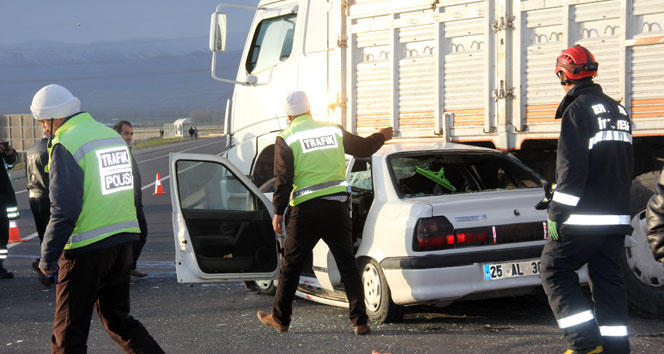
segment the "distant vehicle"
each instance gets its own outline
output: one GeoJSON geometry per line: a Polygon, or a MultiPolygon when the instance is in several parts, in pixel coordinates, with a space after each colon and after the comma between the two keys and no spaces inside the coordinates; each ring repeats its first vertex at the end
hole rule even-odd
{"type": "Polygon", "coordinates": [[[338,123],[351,132],[366,136],[380,126],[392,126],[398,138],[428,138],[432,141],[463,143],[509,151],[549,180],[554,180],[556,140],[559,136],[560,122],[554,119],[554,113],[563,95],[553,71],[555,59],[564,48],[577,43],[591,49],[600,64],[597,80],[608,95],[622,102],[631,114],[635,163],[632,191],[632,225],[635,231],[626,238],[622,264],[630,305],[640,312],[664,317],[664,265],[655,261],[649,249],[645,233],[645,206],[654,189],[664,158],[664,75],[658,74],[664,52],[664,5],[650,1],[633,0],[546,1],[478,0],[439,1],[423,0],[395,1],[363,0],[349,1],[264,0],[256,7],[220,4],[212,15],[210,38],[213,78],[236,85],[228,106],[225,126],[229,145],[225,156],[258,186],[272,177],[275,136],[288,125],[281,104],[286,91],[297,89],[306,91],[310,99],[314,118],[338,123]],[[236,77],[228,80],[216,76],[216,67],[225,48],[228,18],[220,11],[227,7],[248,8],[255,12],[236,77]]]}
{"type": "MultiPolygon", "coordinates": [[[[368,315],[375,322],[395,321],[401,318],[403,306],[422,304],[446,305],[458,299],[475,299],[528,294],[541,286],[539,258],[546,238],[546,213],[532,208],[541,198],[541,178],[514,157],[494,150],[457,144],[421,142],[415,143],[398,142],[384,146],[370,158],[349,160],[347,177],[352,189],[353,239],[364,285],[368,315]]],[[[272,229],[272,204],[263,192],[227,160],[217,156],[193,154],[171,154],[171,175],[175,176],[171,195],[174,213],[177,279],[182,282],[274,279],[279,268],[278,241],[272,229]]],[[[303,271],[297,296],[337,306],[348,306],[338,270],[328,247],[321,241],[316,245],[308,268],[303,271]]],[[[264,289],[275,285],[263,280],[264,289]]],[[[580,276],[585,281],[585,269],[580,276]]]]}

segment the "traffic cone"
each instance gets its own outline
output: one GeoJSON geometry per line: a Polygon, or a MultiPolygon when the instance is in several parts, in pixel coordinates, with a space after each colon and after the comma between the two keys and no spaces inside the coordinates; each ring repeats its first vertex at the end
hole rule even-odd
{"type": "Polygon", "coordinates": [[[165,194],[160,180],[160,175],[158,172],[156,176],[155,186],[155,190],[153,194],[154,195],[160,195],[165,194]]]}
{"type": "Polygon", "coordinates": [[[24,242],[26,241],[21,239],[18,227],[15,221],[10,221],[9,226],[9,239],[8,243],[17,243],[24,242]]]}

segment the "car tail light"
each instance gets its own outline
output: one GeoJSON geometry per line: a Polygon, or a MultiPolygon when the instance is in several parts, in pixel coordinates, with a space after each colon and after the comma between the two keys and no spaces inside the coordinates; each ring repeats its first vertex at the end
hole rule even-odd
{"type": "Polygon", "coordinates": [[[491,244],[502,244],[532,241],[546,239],[546,235],[545,228],[546,222],[534,222],[515,224],[496,225],[479,227],[456,229],[446,217],[442,216],[436,216],[436,217],[424,218],[419,219],[415,228],[415,233],[413,239],[413,251],[430,251],[491,244]]]}
{"type": "Polygon", "coordinates": [[[488,244],[493,242],[492,231],[491,227],[474,229],[456,230],[448,219],[442,216],[426,218],[419,219],[415,231],[415,236],[413,239],[413,249],[416,251],[425,251],[445,249],[475,245],[488,244]]]}

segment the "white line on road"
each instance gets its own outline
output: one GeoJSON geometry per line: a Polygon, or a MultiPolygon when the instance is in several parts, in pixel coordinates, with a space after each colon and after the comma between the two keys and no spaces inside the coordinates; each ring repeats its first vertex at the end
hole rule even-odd
{"type": "MultiPolygon", "coordinates": [[[[176,151],[179,153],[189,151],[198,148],[214,144],[220,143],[222,141],[217,141],[210,143],[201,145],[197,145],[197,146],[179,151],[176,151]]],[[[139,161],[139,163],[142,163],[154,160],[165,157],[168,157],[168,154],[164,155],[163,155],[145,160],[139,161]]]]}
{"type": "MultiPolygon", "coordinates": [[[[188,151],[202,147],[214,144],[220,143],[220,141],[216,141],[214,142],[213,142],[201,145],[198,145],[194,147],[178,151],[177,152],[179,153],[188,151]]],[[[162,158],[167,157],[168,157],[168,154],[167,154],[144,160],[138,162],[142,163],[162,158]]],[[[156,181],[152,183],[143,187],[142,186],[142,190],[149,188],[154,185],[156,181]]],[[[15,191],[15,195],[28,192],[26,191],[28,190],[24,190],[16,192],[15,191]]],[[[162,178],[162,180],[166,180],[170,177],[169,176],[165,176],[167,177],[162,178]]]]}
{"type": "MultiPolygon", "coordinates": [[[[24,241],[28,241],[38,236],[37,232],[35,232],[31,234],[24,238],[20,238],[24,241]]],[[[7,247],[8,249],[16,246],[22,244],[20,243],[11,243],[7,245],[7,247]]]]}

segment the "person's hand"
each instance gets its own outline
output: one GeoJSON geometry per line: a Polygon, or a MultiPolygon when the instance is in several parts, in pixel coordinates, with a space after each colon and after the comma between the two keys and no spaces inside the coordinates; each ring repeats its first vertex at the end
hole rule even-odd
{"type": "Polygon", "coordinates": [[[557,230],[557,223],[554,221],[550,219],[547,219],[547,230],[549,235],[554,241],[558,241],[559,240],[559,236],[557,230]]]}
{"type": "Polygon", "coordinates": [[[277,215],[275,214],[273,218],[272,224],[273,228],[274,231],[279,234],[282,234],[282,229],[283,215],[277,215]]]}
{"type": "Polygon", "coordinates": [[[55,274],[56,270],[48,270],[41,268],[39,268],[42,273],[47,276],[55,274]]]}
{"type": "Polygon", "coordinates": [[[385,142],[386,141],[391,140],[393,136],[393,128],[391,127],[387,127],[379,129],[379,133],[383,134],[385,142]]]}
{"type": "Polygon", "coordinates": [[[52,284],[56,282],[57,270],[46,270],[42,268],[39,268],[38,279],[38,280],[44,287],[49,288],[50,288],[52,284]]]}

